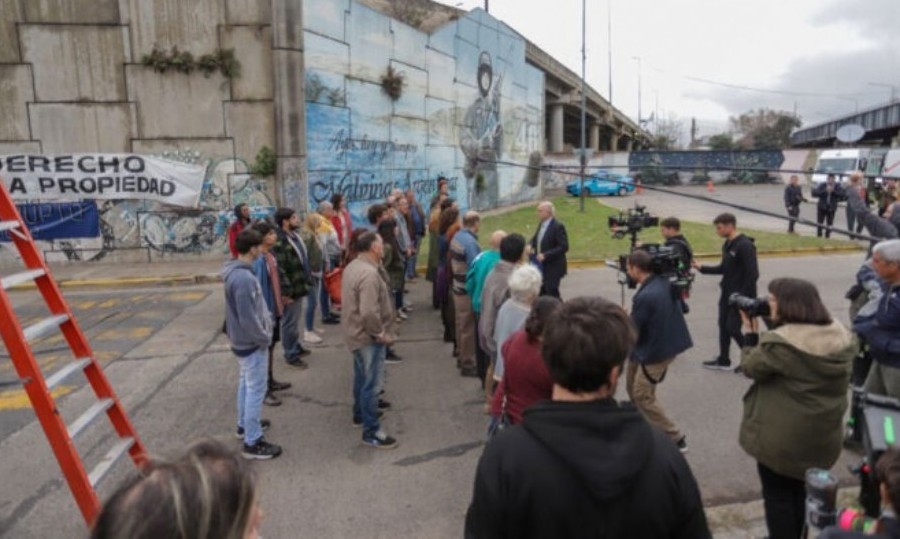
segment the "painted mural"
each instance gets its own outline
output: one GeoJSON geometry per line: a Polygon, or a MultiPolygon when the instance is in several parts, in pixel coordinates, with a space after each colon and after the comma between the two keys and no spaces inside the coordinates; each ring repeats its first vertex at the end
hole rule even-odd
{"type": "Polygon", "coordinates": [[[537,197],[540,189],[538,176],[519,167],[503,166],[500,161],[540,164],[543,126],[543,73],[525,63],[525,42],[505,25],[478,8],[428,35],[367,7],[348,0],[305,0],[304,9],[319,16],[305,19],[306,94],[309,202],[311,206],[342,192],[356,224],[364,224],[366,207],[383,199],[393,188],[413,189],[421,201],[428,201],[436,191],[437,177],[448,177],[451,195],[465,208],[488,208],[537,197]],[[381,77],[389,67],[405,79],[400,97],[394,101],[381,88],[381,77]]]}

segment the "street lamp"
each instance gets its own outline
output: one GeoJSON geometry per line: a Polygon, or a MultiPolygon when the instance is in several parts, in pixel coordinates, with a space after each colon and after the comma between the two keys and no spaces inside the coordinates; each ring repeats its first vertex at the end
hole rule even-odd
{"type": "Polygon", "coordinates": [[[871,86],[886,87],[890,89],[890,103],[895,103],[895,90],[899,88],[894,85],[885,83],[871,82],[867,82],[871,86]]]}
{"type": "Polygon", "coordinates": [[[586,73],[586,0],[582,0],[582,49],[581,84],[581,123],[580,144],[581,148],[580,165],[580,177],[579,210],[584,213],[585,201],[585,173],[587,157],[586,138],[586,83],[585,79],[586,73]]]}
{"type": "Polygon", "coordinates": [[[633,56],[632,59],[637,61],[638,65],[638,125],[642,120],[642,107],[641,109],[642,101],[642,61],[641,57],[637,56],[633,56]]]}

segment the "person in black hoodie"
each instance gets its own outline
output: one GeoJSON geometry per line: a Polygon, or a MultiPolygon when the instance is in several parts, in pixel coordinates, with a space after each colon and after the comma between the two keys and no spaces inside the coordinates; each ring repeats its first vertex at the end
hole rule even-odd
{"type": "Polygon", "coordinates": [[[796,221],[800,214],[800,204],[806,200],[802,193],[802,189],[799,185],[799,179],[797,175],[790,176],[790,182],[785,188],[783,197],[785,207],[790,218],[788,229],[788,234],[795,234],[794,230],[796,221]]]}
{"type": "Polygon", "coordinates": [[[730,213],[722,213],[713,220],[717,235],[725,239],[722,249],[722,260],[718,266],[702,266],[694,260],[693,265],[702,274],[723,275],[720,283],[721,293],[718,306],[719,341],[720,351],[719,356],[709,361],[703,362],[703,367],[714,370],[730,370],[731,365],[730,354],[730,346],[732,338],[743,349],[744,343],[741,328],[740,313],[736,307],[729,305],[729,297],[734,293],[749,297],[756,298],[759,274],[756,250],[753,239],[739,232],[736,227],[736,217],[730,213]]]}
{"type": "Polygon", "coordinates": [[[650,425],[633,405],[617,403],[613,398],[622,366],[635,341],[635,330],[624,309],[604,299],[582,297],[566,302],[547,324],[543,335],[542,354],[553,381],[552,401],[541,402],[525,410],[523,423],[503,430],[489,443],[478,464],[473,496],[466,518],[465,533],[466,538],[597,538],[711,538],[698,489],[690,468],[672,441],[660,430],[650,425]]]}

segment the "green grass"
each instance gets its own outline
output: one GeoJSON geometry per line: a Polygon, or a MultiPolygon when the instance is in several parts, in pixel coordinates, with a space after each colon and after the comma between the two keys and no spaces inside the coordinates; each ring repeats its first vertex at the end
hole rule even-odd
{"type": "MultiPolygon", "coordinates": [[[[612,238],[608,226],[608,216],[619,214],[618,210],[598,203],[595,199],[586,199],[585,212],[579,212],[579,199],[571,197],[559,197],[553,200],[556,208],[557,218],[566,225],[570,247],[568,254],[569,260],[595,260],[615,258],[620,254],[626,253],[629,247],[628,237],[619,240],[612,238]]],[[[852,242],[747,229],[740,230],[754,239],[758,251],[779,251],[814,248],[854,246],[852,242]]],[[[492,232],[499,229],[509,232],[519,232],[529,240],[537,228],[535,205],[495,215],[484,217],[479,234],[480,243],[486,247],[492,232]]],[[[682,221],[682,232],[687,238],[697,256],[720,256],[723,240],[717,236],[713,224],[682,221]]],[[[639,239],[646,243],[662,242],[658,227],[641,231],[639,239]]],[[[427,240],[422,246],[420,262],[427,260],[427,240]]]]}

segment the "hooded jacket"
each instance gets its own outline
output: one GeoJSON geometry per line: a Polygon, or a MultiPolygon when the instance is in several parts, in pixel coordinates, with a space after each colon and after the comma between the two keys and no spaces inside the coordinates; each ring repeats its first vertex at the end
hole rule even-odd
{"type": "Polygon", "coordinates": [[[226,263],[222,272],[224,282],[226,305],[226,330],[233,353],[244,358],[259,349],[268,347],[272,336],[273,324],[270,312],[265,302],[261,286],[254,273],[251,265],[240,260],[233,260],[226,263]]]}
{"type": "Polygon", "coordinates": [[[757,282],[759,275],[756,248],[753,239],[743,234],[739,234],[732,239],[725,241],[722,248],[722,262],[716,266],[700,266],[699,271],[703,274],[714,274],[723,275],[720,284],[722,292],[721,300],[727,300],[728,296],[736,292],[748,297],[757,297],[757,282]]]}
{"type": "Polygon", "coordinates": [[[873,313],[864,310],[854,319],[853,328],[866,342],[870,353],[875,360],[884,365],[900,369],[900,284],[890,285],[883,283],[884,294],[877,301],[877,307],[873,313]]]}
{"type": "Polygon", "coordinates": [[[741,370],[754,382],[743,397],[744,409],[739,441],[744,450],[762,464],[782,475],[802,480],[807,469],[814,467],[829,469],[836,461],[841,451],[843,431],[843,415],[847,408],[847,393],[852,362],[858,351],[858,342],[851,332],[834,320],[830,325],[786,324],[774,330],[760,334],[758,346],[745,346],[742,352],[741,370]]]}
{"type": "Polygon", "coordinates": [[[632,539],[711,538],[697,485],[685,459],[663,432],[650,425],[633,405],[618,404],[613,398],[581,403],[548,401],[538,403],[525,411],[523,424],[504,429],[490,443],[479,461],[472,500],[466,519],[465,537],[470,538],[627,538],[632,539]]]}

